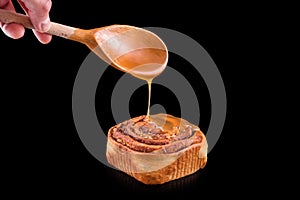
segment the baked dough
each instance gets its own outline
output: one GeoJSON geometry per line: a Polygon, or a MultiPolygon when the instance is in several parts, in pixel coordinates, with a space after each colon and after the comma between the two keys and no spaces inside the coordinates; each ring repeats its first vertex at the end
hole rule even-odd
{"type": "Polygon", "coordinates": [[[158,114],[149,116],[143,115],[127,120],[112,127],[108,131],[106,156],[109,163],[113,166],[145,184],[162,184],[191,174],[202,168],[204,168],[207,162],[207,152],[208,144],[205,136],[197,126],[183,119],[167,114],[158,114]]]}

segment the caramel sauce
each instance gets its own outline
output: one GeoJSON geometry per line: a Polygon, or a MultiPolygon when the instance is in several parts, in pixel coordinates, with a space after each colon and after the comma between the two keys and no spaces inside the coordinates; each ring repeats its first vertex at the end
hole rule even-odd
{"type": "Polygon", "coordinates": [[[134,76],[138,78],[146,81],[148,85],[148,102],[147,117],[151,116],[150,115],[150,110],[151,88],[151,84],[153,79],[162,73],[166,66],[167,55],[167,51],[162,49],[150,48],[144,48],[140,49],[136,49],[119,57],[114,61],[117,66],[117,69],[120,69],[125,72],[129,73],[134,76]]]}
{"type": "Polygon", "coordinates": [[[166,50],[151,48],[144,48],[142,49],[138,49],[125,54],[117,58],[114,62],[117,66],[117,68],[138,78],[146,81],[148,85],[148,105],[146,119],[151,121],[155,123],[159,126],[165,131],[171,134],[179,131],[184,130],[189,126],[193,129],[197,129],[198,127],[181,118],[175,117],[171,115],[167,114],[159,113],[161,114],[150,115],[150,110],[151,88],[152,80],[156,77],[162,73],[166,66],[167,51],[166,50]]]}
{"type": "Polygon", "coordinates": [[[148,87],[148,102],[147,113],[147,117],[151,116],[150,115],[150,107],[151,93],[151,87],[152,79],[151,81],[147,81],[148,87]]]}
{"type": "Polygon", "coordinates": [[[187,127],[191,129],[199,129],[198,127],[181,118],[180,118],[167,114],[159,113],[161,114],[150,115],[150,110],[151,88],[152,80],[156,77],[162,73],[166,66],[167,55],[167,51],[162,49],[148,48],[144,48],[142,49],[137,49],[121,56],[117,58],[114,62],[116,68],[132,75],[138,78],[146,81],[148,85],[148,103],[147,114],[145,119],[157,124],[162,130],[171,134],[177,134],[181,131],[185,131],[187,127]]]}
{"type": "Polygon", "coordinates": [[[118,66],[120,69],[131,74],[136,77],[144,80],[148,82],[162,73],[166,66],[166,62],[167,54],[166,50],[161,49],[149,48],[143,48],[141,49],[137,49],[128,53],[125,54],[119,57],[114,61],[118,66]]]}
{"type": "Polygon", "coordinates": [[[148,118],[144,115],[132,118],[121,123],[111,128],[109,132],[111,136],[116,142],[126,146],[131,149],[137,151],[142,152],[165,153],[173,153],[191,145],[202,142],[202,138],[200,129],[195,125],[181,118],[176,117],[169,114],[160,113],[152,115],[148,118]]]}
{"type": "Polygon", "coordinates": [[[160,113],[158,114],[150,115],[149,120],[154,123],[161,128],[164,132],[168,132],[171,135],[176,135],[186,131],[186,129],[191,129],[191,131],[198,130],[200,129],[195,125],[183,119],[169,114],[160,113]]]}

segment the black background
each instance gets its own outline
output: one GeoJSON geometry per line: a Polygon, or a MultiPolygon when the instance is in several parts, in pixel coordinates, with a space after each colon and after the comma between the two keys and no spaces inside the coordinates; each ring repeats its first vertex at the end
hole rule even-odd
{"type": "MultiPolygon", "coordinates": [[[[4,121],[2,135],[5,149],[2,153],[4,172],[8,177],[5,181],[9,189],[17,190],[24,194],[34,194],[38,191],[48,195],[94,195],[99,198],[114,191],[121,194],[127,192],[149,194],[177,194],[206,196],[211,198],[219,195],[228,196],[237,196],[237,191],[243,191],[248,189],[247,183],[250,178],[249,171],[245,169],[247,154],[244,150],[244,145],[247,140],[244,136],[252,131],[246,128],[246,120],[244,116],[239,114],[248,112],[251,108],[242,103],[247,97],[243,94],[249,89],[249,84],[242,85],[250,68],[242,67],[245,63],[241,62],[242,51],[240,47],[245,44],[242,35],[245,30],[245,23],[249,25],[249,21],[244,21],[233,16],[226,12],[218,12],[214,6],[180,5],[176,9],[170,5],[165,7],[149,2],[142,3],[135,8],[129,4],[123,5],[115,2],[109,5],[98,5],[93,1],[86,1],[77,4],[73,1],[54,1],[50,16],[52,21],[71,26],[87,29],[114,24],[126,24],[141,27],[163,27],[179,31],[193,38],[207,51],[218,67],[225,85],[227,97],[227,115],[223,131],[218,142],[213,150],[209,153],[207,166],[195,174],[179,180],[162,185],[154,186],[146,186],[119,172],[105,166],[93,157],[85,148],[77,134],[72,115],[72,94],[73,86],[77,72],[86,56],[90,53],[89,49],[82,44],[54,36],[50,44],[44,45],[38,42],[30,30],[26,30],[25,36],[21,39],[13,40],[0,33],[2,102],[4,121]],[[114,10],[117,6],[119,11],[114,10]]],[[[204,86],[203,92],[206,102],[203,106],[204,111],[202,129],[207,129],[208,122],[205,116],[209,117],[209,109],[205,110],[205,106],[210,106],[207,91],[204,86]]],[[[107,74],[114,77],[103,80],[101,87],[111,87],[112,82],[122,73],[112,69],[107,74]]],[[[187,63],[175,55],[170,55],[170,61],[174,66],[187,63]]],[[[143,105],[138,107],[131,106],[131,112],[136,115],[147,111],[143,105]]],[[[96,95],[96,106],[100,107],[101,98],[96,95]]],[[[137,99],[146,91],[141,89],[141,93],[133,97],[137,99]]],[[[114,122],[108,121],[107,127],[111,126],[114,122]]]]}

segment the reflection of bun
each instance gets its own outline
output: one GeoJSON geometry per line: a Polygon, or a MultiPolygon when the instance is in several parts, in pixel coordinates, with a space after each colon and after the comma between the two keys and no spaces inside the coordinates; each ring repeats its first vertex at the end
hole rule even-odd
{"type": "Polygon", "coordinates": [[[207,142],[205,136],[198,127],[182,119],[177,118],[170,115],[161,114],[151,115],[150,119],[143,116],[136,117],[121,123],[110,128],[108,132],[107,150],[106,154],[108,162],[115,167],[133,177],[139,181],[146,184],[160,184],[180,178],[191,174],[204,167],[207,161],[207,142]],[[162,122],[163,117],[167,120],[162,122]]]}

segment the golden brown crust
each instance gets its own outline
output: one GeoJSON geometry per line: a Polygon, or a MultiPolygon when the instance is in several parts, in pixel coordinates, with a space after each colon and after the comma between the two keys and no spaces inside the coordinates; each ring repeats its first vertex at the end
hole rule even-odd
{"type": "Polygon", "coordinates": [[[189,175],[204,167],[207,161],[207,142],[205,136],[199,129],[189,130],[188,129],[180,132],[165,131],[155,126],[148,121],[143,121],[144,115],[121,123],[111,128],[108,133],[107,148],[106,156],[109,163],[118,169],[126,173],[141,182],[147,184],[160,184],[189,175]],[[123,133],[126,128],[131,129],[132,133],[123,133]],[[152,132],[146,131],[144,127],[151,127],[152,132]],[[143,140],[147,136],[148,141],[143,140]],[[154,140],[152,137],[157,136],[154,140]],[[152,138],[148,138],[150,134],[152,138]],[[159,131],[155,129],[160,129],[159,131]]]}

